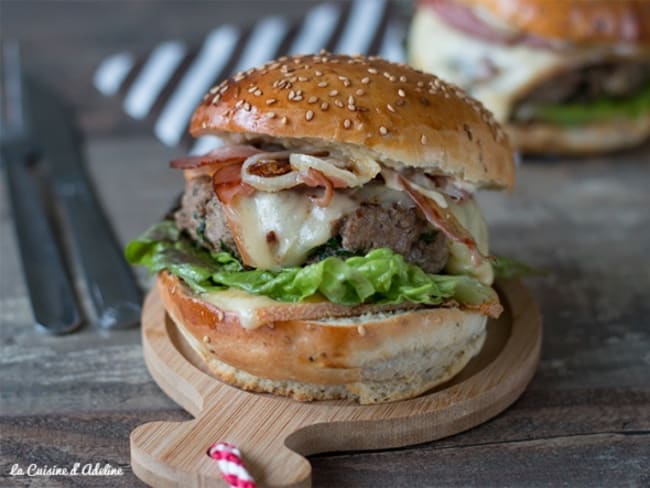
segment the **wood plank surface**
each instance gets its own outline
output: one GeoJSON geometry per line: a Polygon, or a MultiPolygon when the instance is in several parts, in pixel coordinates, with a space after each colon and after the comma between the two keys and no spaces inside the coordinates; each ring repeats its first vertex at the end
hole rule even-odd
{"type": "MultiPolygon", "coordinates": [[[[535,378],[521,399],[494,420],[457,436],[413,447],[368,453],[350,452],[311,456],[314,486],[648,486],[650,469],[650,251],[650,145],[624,153],[579,160],[562,159],[526,160],[521,168],[516,189],[511,195],[484,193],[480,198],[489,224],[493,252],[514,257],[550,270],[549,276],[528,281],[544,317],[542,360],[535,378]]],[[[161,392],[145,370],[138,330],[105,332],[88,326],[72,336],[53,338],[34,331],[16,247],[3,177],[0,180],[0,487],[103,486],[142,486],[129,468],[128,433],[136,426],[151,420],[186,420],[190,417],[161,392]],[[123,477],[16,478],[9,475],[12,463],[68,466],[75,462],[108,463],[124,469],[123,477]]],[[[310,2],[152,2],[48,2],[0,0],[0,37],[22,40],[29,69],[65,93],[78,110],[88,140],[87,155],[100,195],[121,242],[126,242],[165,212],[181,188],[181,178],[165,163],[179,151],[162,147],[143,124],[126,118],[117,100],[99,96],[90,83],[93,68],[102,57],[125,48],[141,52],[160,41],[176,37],[195,42],[219,22],[241,19],[248,21],[273,12],[296,15],[310,7],[310,2]]]]}

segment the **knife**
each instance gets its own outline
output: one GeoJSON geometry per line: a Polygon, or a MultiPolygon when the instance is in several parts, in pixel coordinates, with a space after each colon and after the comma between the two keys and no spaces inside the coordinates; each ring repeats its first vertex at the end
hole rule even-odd
{"type": "Polygon", "coordinates": [[[75,298],[74,288],[66,271],[61,251],[48,219],[38,182],[32,164],[36,156],[34,142],[30,134],[31,124],[25,109],[26,100],[23,91],[23,82],[19,48],[15,42],[5,42],[2,47],[3,84],[0,94],[0,132],[1,136],[0,153],[6,172],[8,191],[25,280],[35,321],[43,330],[55,334],[61,334],[73,331],[81,325],[81,318],[75,298]]]}
{"type": "Polygon", "coordinates": [[[25,85],[32,103],[30,114],[33,121],[33,131],[42,149],[52,182],[53,191],[59,202],[64,219],[69,228],[70,241],[94,308],[98,325],[105,328],[125,328],[139,324],[142,295],[130,267],[124,258],[121,248],[115,238],[110,225],[98,201],[85,167],[82,149],[83,140],[71,112],[54,92],[32,80],[25,85]]]}

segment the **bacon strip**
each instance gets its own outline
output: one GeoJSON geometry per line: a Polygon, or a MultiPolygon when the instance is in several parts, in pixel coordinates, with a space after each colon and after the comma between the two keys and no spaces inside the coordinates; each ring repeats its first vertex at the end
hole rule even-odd
{"type": "Polygon", "coordinates": [[[301,180],[305,185],[312,187],[317,187],[324,186],[325,192],[323,196],[317,199],[312,199],[315,205],[322,207],[327,207],[331,202],[334,192],[334,184],[321,172],[310,167],[306,175],[302,175],[301,180]]]}
{"type": "Polygon", "coordinates": [[[461,225],[451,212],[441,207],[434,201],[423,196],[412,187],[408,180],[400,175],[397,176],[399,182],[425,216],[429,222],[445,234],[449,239],[466,245],[472,256],[472,264],[477,267],[485,258],[478,249],[476,242],[469,232],[461,225]]]}
{"type": "Polygon", "coordinates": [[[214,149],[206,154],[198,156],[187,156],[170,161],[170,167],[178,169],[193,169],[205,166],[214,166],[218,167],[235,163],[241,163],[250,156],[262,152],[261,150],[250,145],[228,145],[214,149]]]}
{"type": "Polygon", "coordinates": [[[533,47],[544,48],[555,48],[556,46],[552,41],[536,36],[524,33],[501,31],[485,22],[475,15],[471,8],[450,0],[427,0],[422,2],[431,7],[436,13],[440,17],[450,26],[473,37],[491,42],[509,45],[520,44],[525,44],[533,47]]]}
{"type": "Polygon", "coordinates": [[[248,196],[255,192],[254,188],[246,184],[241,182],[241,171],[242,163],[226,165],[220,168],[213,174],[213,188],[215,193],[221,202],[225,205],[229,205],[236,196],[241,195],[248,196]]]}

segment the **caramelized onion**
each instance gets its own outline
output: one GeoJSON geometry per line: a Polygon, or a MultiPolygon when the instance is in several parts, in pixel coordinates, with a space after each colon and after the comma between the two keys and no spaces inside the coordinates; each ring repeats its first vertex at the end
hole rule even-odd
{"type": "Polygon", "coordinates": [[[246,159],[242,167],[241,174],[241,178],[244,183],[262,191],[271,192],[276,192],[291,188],[299,184],[297,172],[293,171],[274,176],[272,175],[274,171],[267,172],[270,176],[264,176],[265,172],[260,168],[259,164],[265,160],[276,167],[278,162],[288,160],[290,155],[290,151],[280,151],[276,152],[268,152],[256,154],[246,159]]]}
{"type": "Polygon", "coordinates": [[[381,168],[375,160],[366,157],[362,164],[357,164],[357,172],[352,171],[338,167],[335,163],[339,160],[335,158],[323,158],[308,154],[298,153],[292,153],[289,159],[292,166],[302,173],[306,173],[310,168],[320,172],[338,187],[354,187],[361,186],[371,180],[379,173],[381,168]]]}

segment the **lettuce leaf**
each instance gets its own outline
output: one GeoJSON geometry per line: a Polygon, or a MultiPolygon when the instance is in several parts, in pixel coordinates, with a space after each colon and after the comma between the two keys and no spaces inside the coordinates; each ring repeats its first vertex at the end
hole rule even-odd
{"type": "Polygon", "coordinates": [[[130,263],[147,267],[152,273],[165,270],[180,277],[197,293],[234,287],[256,295],[264,295],[282,302],[300,302],[315,296],[323,296],[333,303],[348,305],[355,305],[364,303],[395,304],[407,301],[422,304],[437,305],[447,300],[454,300],[459,303],[473,306],[498,302],[496,292],[490,287],[469,276],[433,275],[425,272],[417,266],[406,262],[402,256],[387,248],[375,249],[363,256],[347,257],[329,256],[315,263],[297,267],[284,268],[278,271],[246,270],[239,261],[228,252],[210,252],[197,246],[181,235],[173,222],[165,221],[148,230],[144,235],[128,244],[124,254],[130,263]]]}
{"type": "Polygon", "coordinates": [[[619,118],[634,119],[650,111],[650,84],[648,82],[640,92],[631,97],[623,99],[602,98],[589,103],[574,103],[537,106],[535,110],[535,119],[548,122],[557,125],[571,126],[582,125],[601,120],[609,120],[619,118]]]}
{"type": "Polygon", "coordinates": [[[496,279],[515,279],[530,276],[548,275],[547,271],[543,269],[530,266],[520,261],[511,258],[501,257],[495,257],[491,262],[496,279]]]}

